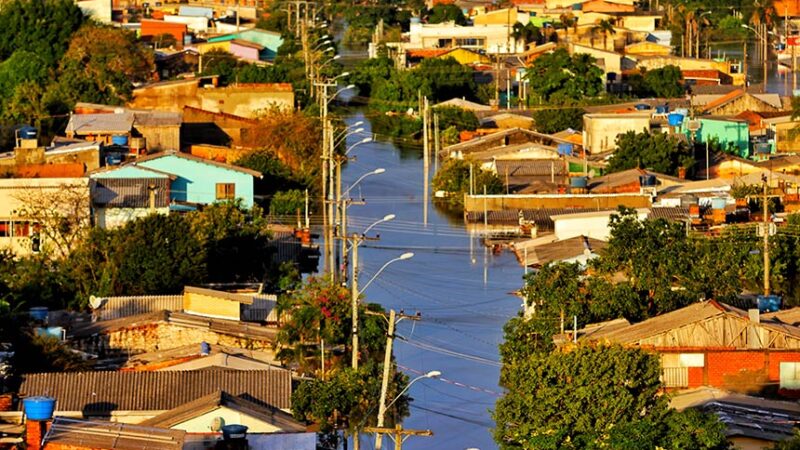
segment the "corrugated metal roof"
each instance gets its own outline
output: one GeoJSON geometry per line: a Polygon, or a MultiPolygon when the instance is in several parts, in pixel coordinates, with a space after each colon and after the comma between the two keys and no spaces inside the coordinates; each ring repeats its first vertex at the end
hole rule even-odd
{"type": "Polygon", "coordinates": [[[507,173],[508,176],[562,176],[569,175],[565,161],[561,160],[498,160],[495,162],[498,176],[504,177],[507,173]]]}
{"type": "Polygon", "coordinates": [[[183,307],[183,295],[151,295],[149,296],[120,296],[103,298],[101,306],[92,312],[99,321],[104,321],[162,311],[180,311],[183,307]]]}
{"type": "MultiPolygon", "coordinates": [[[[590,208],[542,208],[538,209],[521,209],[524,220],[535,223],[540,231],[553,231],[554,225],[551,216],[564,214],[590,212],[596,211],[596,209],[590,208]]],[[[511,225],[519,223],[519,210],[504,210],[502,211],[488,211],[488,224],[493,225],[511,225]]],[[[466,219],[467,223],[484,223],[483,211],[471,211],[466,214],[466,219]]]]}
{"type": "Polygon", "coordinates": [[[75,114],[71,115],[65,131],[68,133],[74,133],[78,135],[99,134],[126,134],[130,132],[133,125],[134,117],[133,113],[129,112],[123,112],[108,114],[75,114]]]}
{"type": "Polygon", "coordinates": [[[246,398],[258,404],[284,409],[292,407],[290,400],[292,389],[290,371],[283,369],[244,371],[216,370],[145,372],[129,372],[107,371],[25,374],[19,391],[21,397],[46,395],[57,399],[57,411],[82,411],[86,414],[105,414],[115,411],[160,411],[169,410],[220,390],[246,398]]]}
{"type": "Polygon", "coordinates": [[[117,422],[80,420],[61,417],[56,417],[43,439],[43,448],[49,448],[49,444],[56,444],[72,448],[93,448],[115,450],[178,450],[183,448],[186,432],[182,430],[175,430],[126,424],[117,422]]]}
{"type": "Polygon", "coordinates": [[[182,113],[174,112],[150,111],[148,112],[134,112],[134,126],[154,127],[175,126],[180,127],[182,123],[182,113]]]}
{"type": "Polygon", "coordinates": [[[232,409],[244,415],[252,417],[274,425],[284,432],[301,432],[306,430],[306,426],[295,420],[291,415],[276,408],[260,405],[239,396],[234,396],[223,391],[217,391],[206,396],[185,404],[145,421],[140,425],[168,428],[178,425],[206,413],[213,411],[222,406],[232,409]]]}
{"type": "Polygon", "coordinates": [[[91,178],[92,201],[96,206],[116,208],[150,208],[150,188],[155,189],[155,208],[167,208],[170,203],[170,179],[166,178],[91,178]]]}

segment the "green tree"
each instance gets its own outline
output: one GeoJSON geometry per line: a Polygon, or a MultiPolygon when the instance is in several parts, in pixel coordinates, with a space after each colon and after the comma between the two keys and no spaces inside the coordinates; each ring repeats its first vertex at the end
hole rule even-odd
{"type": "Polygon", "coordinates": [[[429,10],[427,15],[428,23],[435,24],[452,21],[457,25],[466,25],[467,23],[466,19],[461,9],[454,4],[435,4],[431,10],[429,10]]]}
{"type": "Polygon", "coordinates": [[[544,42],[544,38],[539,27],[537,27],[531,23],[524,24],[517,22],[513,26],[512,37],[518,40],[522,40],[526,44],[533,43],[540,44],[544,42]]]}
{"type": "Polygon", "coordinates": [[[393,61],[387,57],[381,57],[379,58],[372,58],[360,61],[351,72],[348,80],[357,87],[360,95],[366,97],[370,97],[374,85],[380,80],[389,79],[396,70],[393,61]]]}
{"type": "Polygon", "coordinates": [[[552,53],[543,55],[536,59],[525,75],[530,83],[531,92],[545,102],[558,103],[575,103],[591,97],[596,97],[603,92],[602,70],[595,64],[593,58],[585,54],[578,54],[571,56],[564,48],[559,48],[552,53]]]}
{"type": "Polygon", "coordinates": [[[476,115],[471,111],[456,107],[437,107],[433,109],[433,113],[438,115],[439,125],[440,129],[446,129],[452,126],[454,126],[460,130],[476,130],[480,124],[476,115]]]}
{"type": "Polygon", "coordinates": [[[550,134],[562,131],[567,129],[571,129],[579,131],[583,129],[583,117],[585,110],[578,108],[558,108],[554,109],[546,109],[538,110],[533,113],[533,118],[536,130],[542,133],[550,134]]]}
{"type": "Polygon", "coordinates": [[[453,98],[475,98],[475,86],[473,70],[460,64],[453,58],[449,57],[442,59],[426,59],[413,69],[405,71],[392,71],[388,79],[377,79],[371,88],[372,96],[369,104],[375,108],[383,110],[400,110],[418,105],[418,95],[426,96],[433,103],[439,102],[453,98]]]}
{"type": "Polygon", "coordinates": [[[613,24],[610,20],[605,19],[601,19],[590,29],[591,37],[592,41],[591,43],[593,47],[594,45],[593,41],[596,34],[602,34],[603,38],[603,49],[608,49],[607,44],[608,36],[616,34],[616,31],[613,24]]]}
{"type": "Polygon", "coordinates": [[[0,60],[5,60],[17,51],[27,51],[37,54],[45,63],[45,67],[54,67],[66,50],[75,31],[79,29],[86,19],[77,4],[70,0],[11,0],[4,3],[0,13],[0,60]]]}
{"type": "Polygon", "coordinates": [[[473,189],[475,194],[482,193],[485,186],[487,194],[497,194],[503,192],[504,188],[503,182],[496,174],[481,169],[479,164],[472,161],[460,159],[447,159],[433,178],[432,184],[435,191],[442,191],[448,194],[448,198],[451,204],[455,206],[461,205],[463,201],[463,195],[470,192],[470,166],[473,166],[473,189]]]}
{"type": "Polygon", "coordinates": [[[660,367],[658,356],[640,349],[629,349],[616,345],[579,346],[561,351],[533,353],[529,356],[503,365],[503,385],[509,392],[498,401],[493,415],[497,425],[493,435],[501,449],[533,448],[538,449],[584,449],[613,448],[618,449],[665,448],[728,449],[723,425],[711,417],[697,412],[681,413],[668,409],[667,398],[661,394],[660,367]]]}
{"type": "Polygon", "coordinates": [[[672,175],[678,175],[678,168],[683,167],[690,170],[695,162],[691,150],[686,142],[681,140],[676,137],[661,133],[650,133],[646,130],[639,133],[632,131],[619,135],[616,142],[617,147],[609,162],[608,172],[616,172],[636,168],[645,168],[661,173],[672,175]]]}
{"type": "Polygon", "coordinates": [[[657,97],[664,98],[674,98],[681,97],[684,93],[684,89],[682,83],[682,74],[679,67],[672,65],[668,65],[663,67],[647,71],[644,75],[644,82],[650,92],[657,97]]]}
{"type": "Polygon", "coordinates": [[[297,189],[294,189],[286,191],[280,191],[276,192],[270,202],[270,215],[294,215],[298,211],[303,211],[305,204],[305,196],[303,192],[297,189]]]}

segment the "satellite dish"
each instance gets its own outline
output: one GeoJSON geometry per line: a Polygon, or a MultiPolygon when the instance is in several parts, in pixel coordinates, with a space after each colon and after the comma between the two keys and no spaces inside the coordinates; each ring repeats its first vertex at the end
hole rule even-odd
{"type": "Polygon", "coordinates": [[[225,422],[223,418],[221,417],[215,417],[211,422],[210,426],[210,430],[214,432],[218,432],[221,431],[222,427],[225,426],[225,422]]]}
{"type": "Polygon", "coordinates": [[[595,170],[593,169],[591,169],[588,174],[589,179],[590,178],[594,178],[596,175],[595,170]]]}
{"type": "Polygon", "coordinates": [[[93,295],[92,294],[89,298],[89,303],[92,309],[98,309],[105,303],[105,299],[103,298],[99,298],[93,295]]]}

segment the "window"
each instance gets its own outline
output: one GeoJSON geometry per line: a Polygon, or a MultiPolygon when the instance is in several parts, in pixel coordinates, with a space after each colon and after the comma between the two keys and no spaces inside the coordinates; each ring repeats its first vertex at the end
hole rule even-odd
{"type": "Polygon", "coordinates": [[[781,389],[785,389],[796,390],[800,389],[800,363],[796,362],[780,362],[780,381],[779,385],[781,389]]]}
{"type": "Polygon", "coordinates": [[[14,222],[14,234],[13,232],[14,237],[30,237],[30,222],[21,222],[17,221],[19,222],[14,222]]]}
{"type": "Polygon", "coordinates": [[[235,183],[216,183],[216,200],[227,200],[235,198],[235,183]]]}
{"type": "Polygon", "coordinates": [[[8,221],[0,221],[0,237],[10,237],[11,235],[11,223],[8,221]]]}

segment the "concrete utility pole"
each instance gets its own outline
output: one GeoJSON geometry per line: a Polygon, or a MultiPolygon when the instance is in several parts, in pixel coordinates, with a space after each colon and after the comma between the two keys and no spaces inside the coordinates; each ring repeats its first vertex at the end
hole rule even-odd
{"type": "Polygon", "coordinates": [[[769,221],[768,206],[768,183],[765,175],[763,178],[763,228],[764,226],[763,235],[763,250],[764,272],[764,277],[763,281],[764,289],[764,295],[766,296],[770,295],[770,269],[769,246],[769,238],[771,221],[769,221]]]}
{"type": "Polygon", "coordinates": [[[409,436],[424,436],[426,437],[433,436],[433,432],[430,430],[420,430],[404,429],[401,425],[397,424],[395,428],[365,427],[364,431],[372,433],[375,433],[380,436],[383,434],[394,434],[395,446],[395,450],[402,450],[402,446],[405,438],[409,436]]]}
{"type": "Polygon", "coordinates": [[[438,170],[438,165],[440,154],[440,149],[441,143],[439,135],[439,123],[438,114],[434,114],[433,118],[434,128],[434,175],[438,170]]]}
{"type": "Polygon", "coordinates": [[[423,119],[423,222],[424,226],[427,226],[428,218],[428,205],[429,185],[428,181],[429,173],[430,149],[430,118],[429,105],[427,97],[424,97],[423,102],[423,109],[422,113],[423,119]]]}
{"type": "Polygon", "coordinates": [[[352,344],[352,348],[351,365],[353,369],[358,369],[359,340],[358,337],[358,299],[359,295],[358,284],[358,247],[361,241],[361,237],[354,232],[352,239],[352,261],[351,290],[352,344]]]}
{"type": "MultiPolygon", "coordinates": [[[[386,400],[388,389],[388,385],[391,369],[392,348],[393,344],[396,323],[405,318],[412,320],[420,320],[420,316],[409,316],[402,313],[398,315],[394,309],[391,308],[388,319],[388,325],[387,340],[384,358],[383,372],[378,416],[376,430],[376,441],[375,446],[376,450],[382,450],[383,434],[383,429],[387,407],[386,400]]],[[[402,440],[398,440],[395,445],[401,445],[402,440]]]]}

